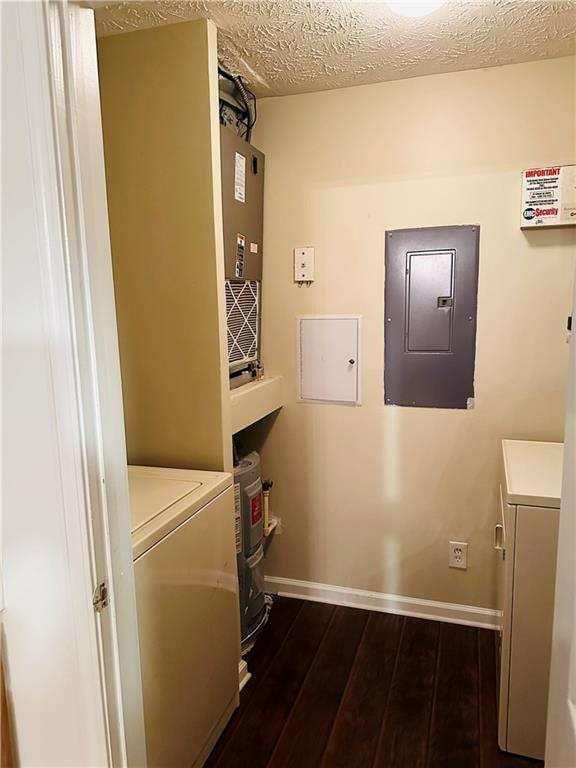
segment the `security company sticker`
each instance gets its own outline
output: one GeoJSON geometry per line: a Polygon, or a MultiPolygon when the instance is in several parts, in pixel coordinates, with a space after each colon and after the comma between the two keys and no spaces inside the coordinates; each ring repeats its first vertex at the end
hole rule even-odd
{"type": "Polygon", "coordinates": [[[241,153],[235,152],[235,174],[234,178],[235,194],[235,200],[244,203],[245,199],[246,173],[246,158],[241,153]]]}
{"type": "Polygon", "coordinates": [[[528,169],[523,172],[522,181],[522,197],[521,228],[528,228],[548,226],[576,225],[576,165],[528,169]]]}
{"type": "Polygon", "coordinates": [[[240,484],[236,483],[234,486],[235,518],[235,533],[236,553],[239,554],[242,550],[241,514],[241,499],[240,484]]]}

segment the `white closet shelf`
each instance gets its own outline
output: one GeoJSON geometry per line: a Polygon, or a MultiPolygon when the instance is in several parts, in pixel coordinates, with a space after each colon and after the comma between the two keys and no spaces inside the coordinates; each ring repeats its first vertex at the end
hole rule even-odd
{"type": "Polygon", "coordinates": [[[230,392],[231,414],[231,429],[234,434],[284,406],[283,387],[283,376],[273,376],[246,384],[230,392]]]}

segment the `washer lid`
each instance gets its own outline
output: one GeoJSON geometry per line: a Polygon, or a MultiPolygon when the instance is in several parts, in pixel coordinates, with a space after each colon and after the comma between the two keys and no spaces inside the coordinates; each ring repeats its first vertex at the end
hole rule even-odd
{"type": "Polygon", "coordinates": [[[563,443],[516,440],[503,440],[502,444],[505,478],[505,489],[506,501],[510,504],[556,508],[560,508],[563,464],[563,443]]]}
{"type": "Polygon", "coordinates": [[[150,467],[128,466],[128,474],[130,491],[132,546],[134,559],[139,557],[203,508],[213,499],[232,484],[232,477],[230,473],[195,470],[186,470],[150,467]]]}
{"type": "Polygon", "coordinates": [[[202,482],[193,480],[168,478],[163,475],[138,473],[136,467],[130,467],[128,474],[131,507],[132,513],[132,524],[131,529],[133,533],[176,502],[202,486],[202,482]]]}

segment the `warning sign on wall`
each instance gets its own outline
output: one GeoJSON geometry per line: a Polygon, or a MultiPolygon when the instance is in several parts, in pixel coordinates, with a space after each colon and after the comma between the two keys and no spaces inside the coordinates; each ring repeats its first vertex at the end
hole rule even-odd
{"type": "Polygon", "coordinates": [[[522,172],[522,194],[521,227],[526,228],[557,226],[576,225],[576,165],[529,169],[522,172]]]}

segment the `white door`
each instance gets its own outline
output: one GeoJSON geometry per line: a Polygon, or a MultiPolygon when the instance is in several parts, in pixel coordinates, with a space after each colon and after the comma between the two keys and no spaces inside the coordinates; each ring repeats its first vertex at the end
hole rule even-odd
{"type": "Polygon", "coordinates": [[[361,318],[357,316],[321,316],[298,318],[299,400],[316,401],[350,404],[359,404],[361,399],[360,388],[360,334],[361,318]]]}
{"type": "MultiPolygon", "coordinates": [[[[545,762],[548,768],[568,768],[576,765],[576,616],[575,612],[576,586],[575,554],[576,548],[576,358],[575,342],[573,335],[570,344],[570,367],[567,399],[562,500],[560,512],[556,582],[554,624],[550,681],[545,762]]],[[[572,314],[576,318],[576,283],[572,314]]]]}
{"type": "Polygon", "coordinates": [[[120,380],[106,211],[93,12],[64,1],[57,3],[2,3],[2,222],[2,304],[3,338],[2,395],[2,552],[4,607],[2,614],[2,650],[18,766],[93,766],[146,764],[120,380]],[[97,583],[108,585],[108,602],[97,612],[92,600],[97,583]]]}
{"type": "Polygon", "coordinates": [[[110,597],[108,608],[99,614],[111,753],[114,764],[145,765],[146,761],[134,578],[133,573],[123,408],[107,208],[96,43],[93,10],[70,2],[48,3],[55,80],[65,86],[55,92],[58,135],[62,146],[62,168],[66,186],[64,199],[70,242],[77,252],[71,257],[70,272],[71,292],[76,329],[80,396],[85,433],[86,467],[91,518],[94,564],[98,582],[106,580],[110,597]]]}
{"type": "Polygon", "coordinates": [[[60,210],[57,144],[53,123],[46,9],[43,3],[2,3],[2,296],[2,550],[4,609],[2,616],[2,647],[16,766],[107,766],[110,761],[104,694],[100,677],[98,618],[92,606],[93,581],[89,526],[89,511],[84,486],[83,444],[75,377],[74,340],[68,294],[67,251],[60,210]]]}

